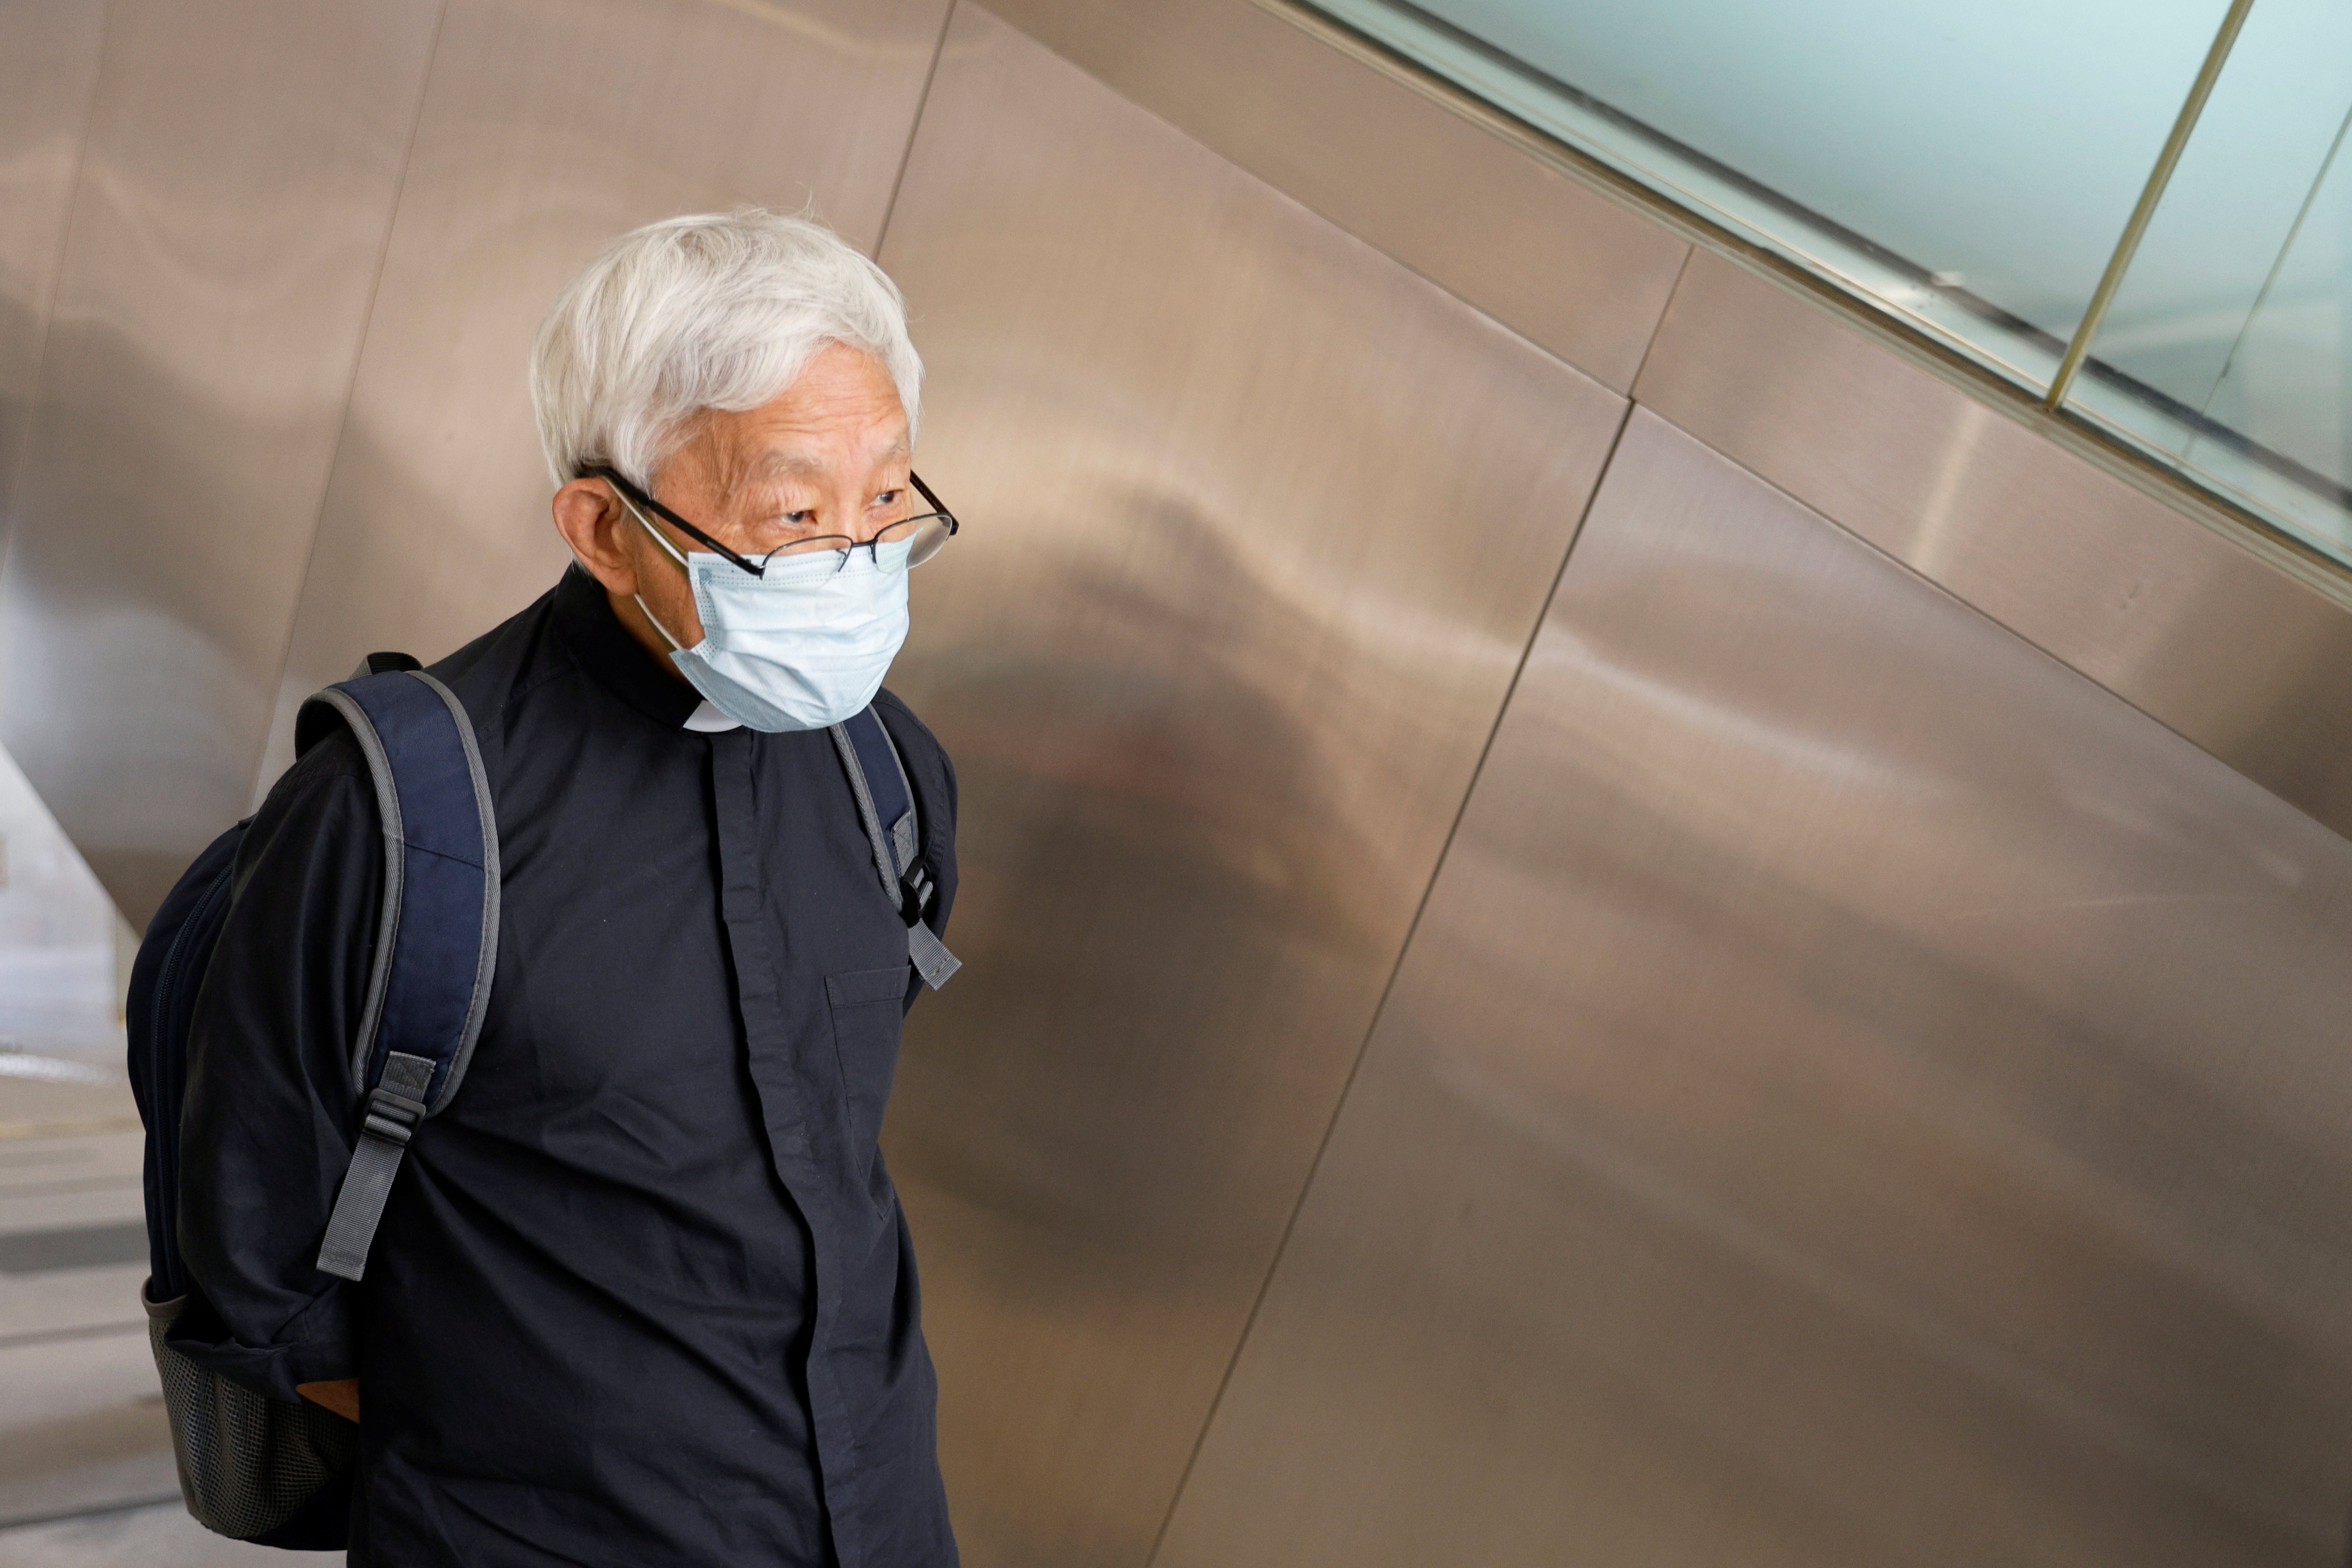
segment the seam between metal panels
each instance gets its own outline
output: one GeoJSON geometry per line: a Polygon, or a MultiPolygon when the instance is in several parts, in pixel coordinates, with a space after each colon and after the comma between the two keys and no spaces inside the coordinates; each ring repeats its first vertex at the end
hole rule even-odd
{"type": "Polygon", "coordinates": [[[1915,327],[1699,216],[1571,147],[1507,115],[1413,61],[1294,0],[1239,0],[1318,40],[1366,68],[1477,127],[1512,150],[1661,225],[1666,230],[1809,300],[1844,326],[2213,533],[2340,605],[2352,609],[2352,568],[2108,435],[2071,410],[2047,410],[2038,391],[2005,380],[1915,327]]]}
{"type": "Polygon", "coordinates": [[[944,10],[923,84],[916,104],[905,146],[870,255],[879,262],[908,169],[943,55],[946,40],[956,12],[956,0],[950,0],[944,10]]]}
{"type": "MultiPolygon", "coordinates": [[[[1639,405],[1635,391],[1663,334],[1665,324],[1688,271],[1691,259],[1696,251],[1696,247],[1686,249],[1666,297],[1625,395],[1628,405],[1627,421],[1633,407],[1639,405]]],[[[1613,441],[1610,456],[1613,460],[1614,447],[1613,441]]],[[[1581,523],[1580,520],[1579,531],[1580,535],[1581,523]]],[[[1621,424],[1620,437],[1623,427],[1621,424]]]]}
{"type": "MultiPolygon", "coordinates": [[[[2185,746],[2210,759],[2247,783],[2337,837],[2352,838],[2352,827],[2325,818],[2305,803],[2283,793],[2277,785],[2255,774],[2127,694],[2090,673],[2070,658],[1887,548],[1706,440],[1653,405],[1637,401],[1629,404],[1629,412],[1639,410],[1813,520],[2032,651],[2166,732],[2185,746]]],[[[2352,1557],[2347,1557],[2346,1568],[2352,1568],[2352,1557]]]]}
{"type": "MultiPolygon", "coordinates": [[[[999,17],[1009,27],[1084,73],[1126,103],[1324,225],[1341,234],[1550,359],[1617,397],[1631,398],[1634,383],[1630,377],[1622,384],[1532,336],[1527,328],[1502,319],[1492,307],[1464,293],[1456,282],[1390,251],[1376,238],[1310,201],[1278,178],[1221,150],[1189,120],[1178,118],[1164,107],[1149,103],[1101,71],[1098,61],[1025,21],[999,17]]],[[[1284,0],[1243,0],[1320,42],[1401,82],[1514,146],[1513,150],[1549,162],[1535,148],[1519,145],[1493,124],[1402,78],[1387,62],[1370,58],[1363,51],[1372,47],[1327,30],[1333,26],[1313,14],[1293,15],[1284,0]]],[[[1672,236],[1686,247],[1675,279],[1687,265],[1692,237],[1677,229],[1672,236]]],[[[1664,315],[1663,304],[1647,342],[1654,344],[1664,315]]],[[[1655,217],[1644,208],[1642,217],[1655,217]]]]}
{"type": "Polygon", "coordinates": [[[16,437],[8,473],[7,491],[0,500],[0,585],[5,584],[18,534],[16,508],[22,490],[22,480],[32,448],[32,435],[38,411],[41,377],[53,332],[56,306],[79,207],[92,119],[105,77],[108,45],[118,7],[110,1],[102,6],[98,47],[88,91],[83,100],[68,184],[66,206],[60,225],[45,297],[41,301],[34,351],[28,363],[24,423],[16,437]]]}
{"type": "Polygon", "coordinates": [[[1146,1559],[1146,1568],[1156,1563],[1201,1455],[1250,1339],[1323,1163],[1436,886],[1442,876],[1494,745],[1594,505],[1606,482],[1635,405],[1628,398],[1547,594],[1538,607],[1403,938],[1318,1144],[1317,1149],[1188,1456],[1146,1559]]]}
{"type": "Polygon", "coordinates": [[[284,706],[283,686],[298,631],[325,521],[324,510],[344,441],[350,433],[352,412],[373,327],[373,319],[391,246],[404,198],[405,185],[437,63],[439,38],[446,26],[448,0],[440,0],[394,184],[342,398],[343,411],[323,474],[299,588],[289,620],[278,662],[279,675],[272,699],[270,721],[261,737],[259,752],[252,760],[249,809],[258,809],[269,781],[261,777],[284,706]]]}

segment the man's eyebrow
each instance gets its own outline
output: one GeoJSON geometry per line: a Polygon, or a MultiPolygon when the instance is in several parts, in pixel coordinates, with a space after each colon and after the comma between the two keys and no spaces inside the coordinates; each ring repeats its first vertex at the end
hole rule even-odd
{"type": "Polygon", "coordinates": [[[756,478],[784,477],[803,477],[823,472],[824,463],[807,453],[772,448],[762,453],[752,464],[752,473],[756,478]]]}
{"type": "MultiPolygon", "coordinates": [[[[759,479],[808,477],[822,474],[826,467],[822,460],[806,453],[784,448],[770,448],[755,458],[751,466],[751,477],[759,479]]],[[[910,456],[908,444],[902,437],[876,457],[877,464],[886,464],[905,459],[910,456]]]]}

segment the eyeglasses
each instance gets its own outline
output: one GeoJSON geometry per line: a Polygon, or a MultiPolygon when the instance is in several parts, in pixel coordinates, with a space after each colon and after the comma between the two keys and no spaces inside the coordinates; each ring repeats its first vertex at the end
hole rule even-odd
{"type": "MultiPolygon", "coordinates": [[[[748,557],[724,545],[658,501],[607,465],[583,467],[577,477],[605,479],[633,508],[647,508],[693,539],[753,577],[763,577],[768,565],[782,559],[835,552],[845,568],[857,550],[866,550],[875,565],[888,570],[878,552],[880,546],[910,543],[904,563],[910,568],[933,557],[960,530],[960,523],[922,480],[910,470],[908,479],[932,510],[890,523],[868,540],[859,541],[842,535],[824,535],[792,541],[758,557],[748,557]]],[[[656,539],[684,566],[684,557],[654,530],[656,539]]]]}

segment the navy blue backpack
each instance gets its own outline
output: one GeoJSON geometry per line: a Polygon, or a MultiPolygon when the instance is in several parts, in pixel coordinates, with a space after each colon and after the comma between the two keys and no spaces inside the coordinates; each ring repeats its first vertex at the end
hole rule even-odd
{"type": "MultiPolygon", "coordinates": [[[[367,757],[384,833],[384,890],[365,1000],[352,1047],[352,1079],[361,1089],[358,1139],[317,1257],[320,1271],[357,1281],[411,1135],[457,1092],[481,1027],[495,967],[499,894],[499,848],[490,794],[471,724],[458,699],[407,655],[373,654],[353,677],[309,699],[297,720],[297,754],[344,726],[367,757]]],[[[145,1183],[152,1275],[143,1293],[186,1506],[209,1530],[259,1544],[301,1549],[342,1549],[357,1426],[320,1405],[276,1400],[206,1367],[166,1342],[191,1290],[177,1244],[179,1134],[190,1026],[198,994],[231,901],[235,864],[250,817],[215,838],[172,889],[148,927],[134,964],[126,1008],[130,1074],[146,1131],[145,1183]]],[[[916,795],[888,733],[871,707],[830,731],[866,830],[883,892],[907,923],[909,962],[934,990],[961,966],[922,919],[937,892],[920,858],[916,795]]]]}
{"type": "MultiPolygon", "coordinates": [[[[368,762],[384,833],[384,895],[364,1005],[353,1045],[352,1080],[362,1087],[359,1136],[317,1258],[321,1271],[357,1280],[410,1136],[457,1089],[481,1026],[495,963],[499,885],[497,835],[488,788],[470,723],[457,698],[405,655],[377,654],[354,677],[310,699],[297,719],[298,754],[341,725],[352,732],[368,762]]],[[[148,927],[134,964],[126,1007],[130,1074],[147,1133],[144,1173],[152,1275],[143,1292],[185,1503],[206,1527],[236,1539],[290,1548],[340,1549],[345,1544],[348,1480],[358,1427],[320,1405],[273,1399],[199,1363],[166,1342],[190,1293],[177,1243],[179,1112],[185,1088],[189,1028],[197,995],[231,901],[235,865],[249,818],[216,837],[172,889],[148,927]]]]}

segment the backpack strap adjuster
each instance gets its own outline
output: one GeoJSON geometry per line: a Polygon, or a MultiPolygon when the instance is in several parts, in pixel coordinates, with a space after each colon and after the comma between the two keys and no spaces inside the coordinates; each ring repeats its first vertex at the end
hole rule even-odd
{"type": "Polygon", "coordinates": [[[472,722],[455,693],[403,655],[372,655],[362,672],[306,702],[298,721],[298,748],[316,742],[339,722],[359,745],[374,784],[385,847],[383,900],[367,989],[352,1042],[352,1071],[362,1122],[317,1259],[320,1270],[351,1280],[362,1279],[372,1239],[404,1153],[421,1123],[447,1103],[465,1074],[483,1023],[496,963],[501,876],[494,805],[472,722]]]}
{"type": "Polygon", "coordinates": [[[427,1113],[427,1095],[438,1064],[431,1058],[394,1050],[387,1052],[378,1085],[369,1092],[362,1128],[331,1214],[317,1265],[321,1271],[355,1280],[362,1278],[369,1247],[413,1132],[427,1113]]]}
{"type": "Polygon", "coordinates": [[[901,880],[901,915],[907,923],[912,925],[927,911],[936,893],[936,886],[926,865],[918,859],[910,867],[901,880]]]}
{"type": "Polygon", "coordinates": [[[908,958],[925,985],[938,990],[961,965],[923,919],[937,893],[935,879],[919,855],[920,837],[912,786],[895,745],[875,710],[870,706],[830,730],[850,783],[883,891],[906,924],[908,958]]]}
{"type": "Polygon", "coordinates": [[[405,1148],[425,1114],[426,1108],[421,1100],[409,1098],[388,1087],[380,1086],[370,1094],[362,1124],[362,1134],[405,1148]]]}

